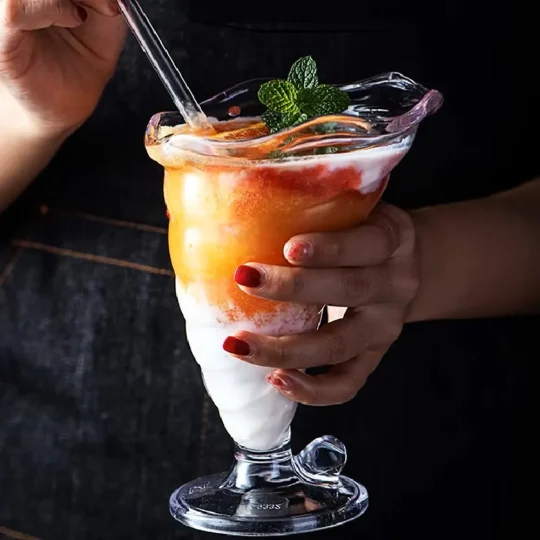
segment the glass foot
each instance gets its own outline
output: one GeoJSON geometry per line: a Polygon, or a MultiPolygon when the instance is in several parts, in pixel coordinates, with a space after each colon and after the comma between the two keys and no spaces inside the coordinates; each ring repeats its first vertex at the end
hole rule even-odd
{"type": "Polygon", "coordinates": [[[332,437],[326,436],[315,440],[296,456],[292,455],[288,441],[280,448],[268,453],[256,452],[237,447],[235,464],[230,472],[200,478],[181,487],[172,494],[170,500],[170,510],[173,517],[185,525],[200,530],[238,536],[281,536],[320,530],[341,525],[362,515],[368,507],[368,493],[364,487],[351,479],[340,475],[347,458],[344,444],[332,437]]]}

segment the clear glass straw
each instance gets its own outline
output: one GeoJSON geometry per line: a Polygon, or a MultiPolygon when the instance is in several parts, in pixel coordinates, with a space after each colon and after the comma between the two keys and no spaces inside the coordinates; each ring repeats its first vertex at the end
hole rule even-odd
{"type": "Polygon", "coordinates": [[[174,103],[182,115],[186,123],[195,129],[209,130],[214,131],[212,127],[164,45],[137,0],[116,0],[117,4],[129,27],[141,46],[171,97],[174,103]]]}

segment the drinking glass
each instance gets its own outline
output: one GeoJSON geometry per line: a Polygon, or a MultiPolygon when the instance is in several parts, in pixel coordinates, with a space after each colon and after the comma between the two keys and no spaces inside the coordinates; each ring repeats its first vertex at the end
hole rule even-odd
{"type": "Polygon", "coordinates": [[[259,133],[262,108],[256,94],[264,78],[241,83],[201,103],[210,121],[226,130],[218,137],[195,134],[185,127],[179,113],[167,112],[154,115],[147,126],[145,143],[149,156],[164,167],[164,195],[169,215],[169,249],[176,277],[176,292],[185,321],[190,348],[199,365],[206,389],[236,447],[231,470],[193,480],[177,489],[170,497],[170,510],[175,519],[192,528],[231,535],[254,536],[278,536],[317,530],[342,524],[360,516],[369,507],[366,487],[342,474],[347,458],[344,444],[329,434],[316,439],[295,456],[290,450],[290,427],[297,406],[272,387],[265,378],[273,369],[249,364],[227,354],[222,347],[225,338],[241,330],[276,336],[316,330],[320,322],[323,305],[276,302],[247,295],[234,283],[235,268],[247,262],[289,265],[283,254],[284,244],[294,235],[311,232],[338,231],[359,225],[370,213],[383,194],[391,172],[410,149],[421,121],[442,106],[442,95],[394,71],[339,87],[350,95],[351,105],[343,114],[316,118],[280,132],[266,135],[259,133]]]}

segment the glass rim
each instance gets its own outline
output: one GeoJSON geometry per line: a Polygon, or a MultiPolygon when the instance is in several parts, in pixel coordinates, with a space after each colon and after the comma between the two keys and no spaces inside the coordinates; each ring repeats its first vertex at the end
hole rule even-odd
{"type": "MultiPolygon", "coordinates": [[[[208,136],[174,132],[173,128],[186,125],[179,112],[166,111],[154,114],[147,125],[144,143],[147,148],[164,145],[168,148],[162,157],[167,161],[179,153],[198,159],[251,162],[256,164],[337,156],[358,151],[399,144],[408,137],[412,139],[420,123],[427,117],[438,111],[443,102],[443,96],[438,90],[429,89],[398,72],[387,72],[350,83],[335,85],[351,96],[351,106],[342,114],[311,118],[294,126],[272,133],[246,139],[216,139],[208,136]],[[274,155],[265,155],[260,149],[270,148],[274,155]],[[324,152],[329,148],[333,148],[335,153],[324,152]],[[257,157],[251,157],[254,151],[259,151],[257,157]],[[325,155],[317,154],[319,148],[325,155]]],[[[243,81],[203,101],[201,107],[212,122],[230,122],[260,119],[263,108],[256,95],[258,88],[269,78],[259,78],[243,81]],[[232,115],[231,110],[236,110],[240,114],[232,115]]]]}

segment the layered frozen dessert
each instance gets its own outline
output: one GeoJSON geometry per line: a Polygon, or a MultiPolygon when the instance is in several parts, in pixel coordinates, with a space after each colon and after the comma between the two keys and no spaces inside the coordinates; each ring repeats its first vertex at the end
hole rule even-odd
{"type": "MultiPolygon", "coordinates": [[[[352,86],[340,88],[349,98],[343,111],[309,117],[300,111],[284,125],[285,114],[270,108],[265,114],[255,114],[250,100],[233,91],[208,104],[221,112],[212,118],[213,132],[194,133],[184,125],[174,125],[174,117],[157,116],[150,123],[145,142],[149,155],[165,168],[164,194],[169,216],[169,247],[176,278],[176,292],[185,321],[190,348],[201,369],[207,391],[218,409],[226,430],[237,444],[250,450],[265,451],[279,447],[287,436],[296,406],[268,383],[266,377],[272,370],[243,362],[225,352],[222,347],[226,338],[241,330],[271,335],[283,335],[317,329],[322,305],[275,302],[247,295],[234,282],[234,273],[238,267],[249,262],[288,265],[283,253],[285,242],[299,233],[343,230],[360,224],[370,213],[379,200],[387,184],[390,173],[409,150],[417,125],[413,120],[410,127],[390,129],[393,118],[384,118],[384,111],[373,113],[352,86]],[[235,105],[243,100],[247,105],[235,105]]],[[[392,91],[399,92],[403,78],[392,91]]]]}
{"type": "MultiPolygon", "coordinates": [[[[288,265],[283,253],[284,244],[294,235],[307,232],[338,230],[356,225],[368,216],[384,190],[391,170],[402,158],[408,147],[407,139],[399,145],[281,161],[257,160],[238,163],[193,157],[182,151],[182,134],[169,138],[164,194],[170,218],[169,231],[169,247],[176,278],[176,292],[186,323],[187,336],[194,356],[201,368],[208,393],[218,408],[225,427],[236,443],[254,450],[268,450],[281,445],[295,412],[295,404],[282,395],[267,382],[266,377],[271,370],[243,362],[227,354],[221,346],[227,337],[243,330],[272,335],[281,335],[312,330],[318,326],[322,306],[281,303],[249,296],[239,289],[233,278],[236,268],[247,262],[288,265]]],[[[235,121],[215,126],[219,129],[234,130],[235,121]]],[[[166,158],[157,155],[153,154],[159,162],[166,158]]]]}

